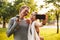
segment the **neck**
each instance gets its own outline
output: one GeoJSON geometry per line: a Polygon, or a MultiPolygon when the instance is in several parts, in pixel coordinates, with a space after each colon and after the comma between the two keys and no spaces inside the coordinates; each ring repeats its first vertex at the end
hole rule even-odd
{"type": "Polygon", "coordinates": [[[23,15],[20,14],[19,18],[22,19],[24,19],[23,15]]]}
{"type": "Polygon", "coordinates": [[[30,17],[30,21],[32,22],[36,20],[32,20],[30,17]]]}

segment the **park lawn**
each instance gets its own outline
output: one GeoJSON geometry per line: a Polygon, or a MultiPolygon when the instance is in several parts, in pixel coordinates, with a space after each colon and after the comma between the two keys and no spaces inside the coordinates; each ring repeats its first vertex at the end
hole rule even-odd
{"type": "Polygon", "coordinates": [[[12,36],[8,38],[6,34],[6,30],[8,29],[4,28],[0,28],[0,40],[13,40],[13,34],[12,36]]]}
{"type": "MultiPolygon", "coordinates": [[[[43,36],[44,38],[44,40],[60,40],[60,32],[58,35],[56,32],[56,28],[41,28],[40,31],[40,36],[43,36]]],[[[13,40],[13,34],[12,36],[8,38],[6,35],[6,30],[8,29],[4,28],[0,28],[0,40],[13,40]]]]}
{"type": "Polygon", "coordinates": [[[44,38],[44,40],[60,40],[60,33],[57,34],[57,29],[55,28],[41,28],[40,31],[40,36],[43,36],[44,38]]]}

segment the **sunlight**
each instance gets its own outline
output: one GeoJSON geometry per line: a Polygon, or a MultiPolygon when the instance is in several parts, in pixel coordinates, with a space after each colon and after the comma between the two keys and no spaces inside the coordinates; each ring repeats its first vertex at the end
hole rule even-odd
{"type": "Polygon", "coordinates": [[[37,13],[44,14],[45,14],[52,9],[55,10],[56,9],[54,5],[51,3],[48,5],[48,8],[43,8],[37,13]]]}
{"type": "Polygon", "coordinates": [[[8,0],[8,2],[12,4],[13,5],[14,5],[14,1],[16,0],[8,0]]]}
{"type": "Polygon", "coordinates": [[[38,8],[39,7],[41,6],[39,5],[45,5],[45,4],[44,0],[34,0],[36,3],[38,8]]]}
{"type": "Polygon", "coordinates": [[[60,2],[56,2],[56,4],[60,5],[60,2]]]}
{"type": "Polygon", "coordinates": [[[50,10],[52,9],[55,10],[55,8],[53,4],[51,3],[45,6],[49,7],[47,8],[43,7],[40,11],[39,7],[40,8],[41,5],[45,5],[46,3],[45,4],[44,0],[34,0],[36,3],[39,10],[38,13],[39,14],[45,14],[50,10]]]}
{"type": "MultiPolygon", "coordinates": [[[[48,8],[43,7],[41,10],[40,7],[42,5],[44,5],[44,7],[46,3],[44,1],[46,0],[34,0],[34,2],[36,2],[38,10],[38,13],[43,14],[47,13],[48,11],[52,9],[55,10],[55,8],[53,4],[51,3],[47,5],[46,5],[48,8]]],[[[9,3],[12,3],[13,6],[14,3],[13,2],[16,0],[8,0],[9,3]]],[[[58,4],[58,3],[57,2],[57,4],[58,4]]]]}
{"type": "Polygon", "coordinates": [[[16,0],[8,0],[9,3],[11,3],[16,0]]]}

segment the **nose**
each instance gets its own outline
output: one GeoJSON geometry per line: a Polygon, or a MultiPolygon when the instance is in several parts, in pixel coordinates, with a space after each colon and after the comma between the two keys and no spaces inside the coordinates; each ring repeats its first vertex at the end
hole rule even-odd
{"type": "Polygon", "coordinates": [[[27,13],[24,14],[25,16],[29,14],[27,13]]]}

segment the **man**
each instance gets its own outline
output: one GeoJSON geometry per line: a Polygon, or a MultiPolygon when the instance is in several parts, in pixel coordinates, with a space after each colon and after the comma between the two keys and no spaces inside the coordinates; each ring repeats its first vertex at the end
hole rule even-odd
{"type": "Polygon", "coordinates": [[[18,16],[11,18],[9,24],[7,32],[7,36],[10,37],[13,33],[14,37],[14,40],[28,40],[27,33],[28,35],[28,29],[29,25],[25,19],[23,18],[28,14],[29,10],[29,7],[27,6],[22,6],[19,11],[19,16],[18,16]]]}

